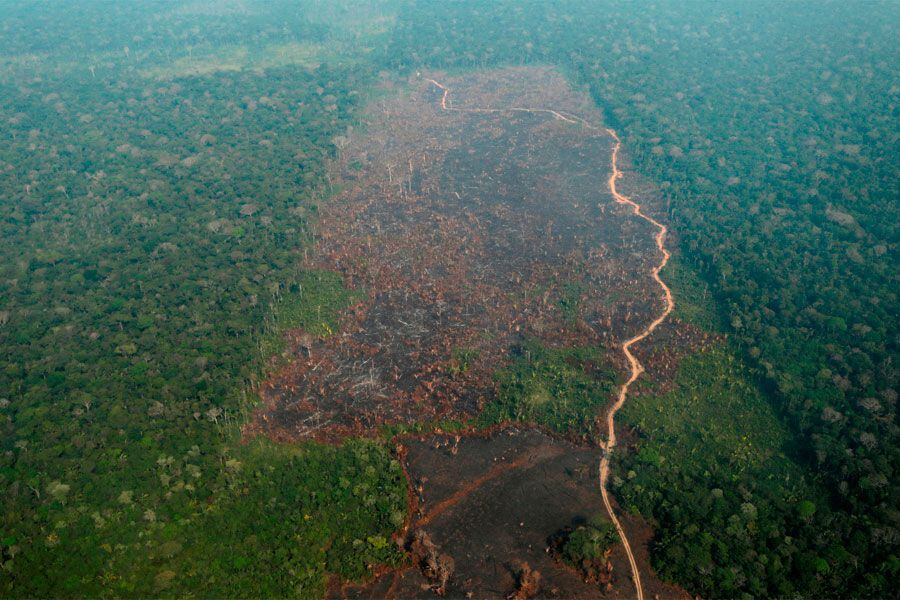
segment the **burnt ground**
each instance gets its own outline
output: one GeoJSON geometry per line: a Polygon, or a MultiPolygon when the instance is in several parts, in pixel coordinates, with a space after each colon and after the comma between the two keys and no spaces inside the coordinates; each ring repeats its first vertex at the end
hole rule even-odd
{"type": "MultiPolygon", "coordinates": [[[[353,435],[376,435],[383,426],[472,418],[495,396],[495,371],[507,364],[512,347],[528,338],[552,347],[585,346],[600,347],[623,374],[627,369],[618,344],[642,329],[664,306],[650,271],[659,259],[653,240],[654,228],[614,201],[608,189],[612,140],[603,130],[567,123],[544,113],[471,113],[440,110],[441,90],[416,77],[406,87],[372,103],[365,116],[365,131],[350,133],[331,176],[344,190],[321,209],[315,248],[305,266],[341,272],[347,286],[362,293],[362,300],[343,313],[340,333],[310,342],[300,331],[289,332],[290,359],[261,386],[261,403],[246,430],[286,442],[310,439],[333,443],[353,435]],[[467,367],[461,369],[460,352],[465,351],[467,367]]],[[[418,531],[426,531],[435,545],[456,563],[447,590],[452,596],[503,597],[513,589],[514,575],[523,562],[542,573],[541,596],[596,597],[602,586],[586,583],[546,553],[549,535],[602,511],[597,470],[600,452],[532,430],[515,429],[496,433],[400,441],[408,475],[419,496],[408,527],[397,536],[408,547],[418,531]]],[[[453,107],[552,107],[600,125],[602,118],[586,95],[572,90],[561,76],[548,68],[516,68],[436,78],[450,88],[453,107]]],[[[635,351],[656,381],[664,383],[688,348],[703,340],[698,330],[670,320],[635,351]]],[[[410,568],[378,578],[364,588],[334,584],[330,595],[385,597],[434,596],[421,571],[410,568]]],[[[623,521],[639,562],[647,598],[684,595],[654,579],[645,550],[652,531],[646,524],[624,514],[623,521]]],[[[608,597],[628,597],[634,594],[624,553],[618,546],[611,555],[613,588],[604,592],[608,597]]],[[[653,214],[665,214],[648,182],[624,179],[622,189],[653,214]]]]}
{"type": "MultiPolygon", "coordinates": [[[[597,450],[554,439],[543,433],[511,427],[483,436],[438,435],[408,442],[406,466],[418,499],[412,522],[413,531],[425,530],[441,552],[454,558],[454,571],[444,592],[447,597],[505,598],[514,590],[524,562],[540,573],[539,597],[596,598],[605,586],[584,582],[576,571],[557,561],[549,551],[549,539],[563,527],[581,524],[603,508],[597,481],[597,450]]],[[[403,598],[434,598],[433,586],[415,566],[384,575],[367,586],[332,586],[332,597],[403,598]]],[[[607,598],[627,598],[633,595],[627,559],[618,546],[612,554],[612,586],[604,593],[607,598]]],[[[646,597],[685,597],[684,593],[653,578],[648,570],[643,572],[646,597]]]]}
{"type": "MultiPolygon", "coordinates": [[[[309,355],[300,352],[265,385],[257,426],[271,436],[286,441],[308,438],[334,442],[348,435],[371,434],[381,426],[474,416],[492,395],[494,370],[506,362],[510,348],[529,337],[548,345],[589,345],[609,348],[612,360],[622,362],[614,346],[633,333],[663,304],[648,273],[656,257],[651,227],[614,202],[607,187],[612,141],[608,134],[533,113],[481,114],[441,111],[439,89],[418,79],[409,91],[372,108],[365,134],[352,139],[339,161],[344,192],[323,209],[312,266],[341,272],[350,288],[366,291],[365,301],[345,313],[341,334],[317,341],[309,355]],[[467,350],[468,368],[462,373],[453,355],[467,350]],[[577,306],[577,319],[563,309],[564,300],[577,306]]],[[[572,108],[591,122],[600,122],[586,97],[574,93],[557,74],[545,69],[514,69],[447,81],[466,101],[482,107],[505,102],[572,108]],[[530,100],[496,97],[527,88],[530,100]]]]}

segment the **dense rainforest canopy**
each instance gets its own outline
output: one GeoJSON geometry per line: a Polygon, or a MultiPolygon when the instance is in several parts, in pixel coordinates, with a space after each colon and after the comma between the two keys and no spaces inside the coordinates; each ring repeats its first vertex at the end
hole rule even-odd
{"type": "Polygon", "coordinates": [[[363,443],[336,450],[318,447],[299,452],[232,446],[263,361],[277,352],[278,331],[287,326],[332,324],[347,295],[332,275],[299,272],[299,260],[318,201],[327,194],[324,166],[333,152],[332,141],[349,123],[368,69],[310,62],[308,48],[338,48],[343,33],[310,21],[302,10],[280,5],[246,15],[239,7],[179,4],[86,2],[51,7],[39,2],[3,6],[0,168],[3,172],[0,208],[0,396],[2,400],[2,595],[156,594],[171,587],[206,594],[321,594],[325,569],[357,578],[367,563],[394,560],[386,541],[404,504],[399,469],[381,445],[363,443]],[[221,51],[247,62],[218,69],[208,61],[221,51]],[[273,566],[267,578],[252,574],[260,561],[273,566]],[[243,69],[257,59],[266,70],[243,69]]]}
{"type": "MultiPolygon", "coordinates": [[[[669,272],[686,298],[698,289],[711,294],[696,320],[732,339],[725,347],[683,365],[676,390],[653,395],[625,412],[637,429],[659,431],[618,461],[620,503],[652,520],[658,531],[650,553],[661,575],[703,596],[886,596],[898,574],[897,298],[898,180],[898,5],[894,2],[617,2],[604,0],[348,1],[155,3],[139,2],[0,2],[0,490],[0,594],[8,596],[195,594],[322,596],[327,573],[358,579],[374,564],[403,560],[388,538],[404,522],[405,481],[387,437],[330,447],[237,443],[253,391],[285,328],[332,331],[352,295],[334,274],[300,269],[318,207],[333,191],[326,165],[378,79],[428,69],[463,70],[502,65],[552,64],[588,91],[622,138],[631,167],[658,185],[681,257],[669,272]],[[673,425],[672,405],[693,405],[696,416],[673,425]],[[776,458],[754,453],[753,442],[784,447],[776,458]],[[734,430],[734,415],[742,418],[752,434],[734,430]]],[[[498,375],[504,394],[487,418],[516,415],[516,390],[548,372],[559,356],[535,351],[534,364],[516,363],[498,375]]],[[[573,382],[547,379],[565,394],[573,382]]]]}

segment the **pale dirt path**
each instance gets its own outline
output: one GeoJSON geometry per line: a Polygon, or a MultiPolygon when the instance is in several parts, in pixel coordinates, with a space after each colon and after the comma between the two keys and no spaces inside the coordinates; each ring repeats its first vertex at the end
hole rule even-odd
{"type": "Polygon", "coordinates": [[[629,388],[645,369],[631,351],[633,345],[646,338],[667,318],[674,308],[674,302],[671,290],[658,275],[668,262],[671,256],[665,245],[667,227],[642,212],[640,205],[618,192],[616,186],[616,180],[623,175],[617,165],[618,153],[622,143],[613,129],[606,129],[615,141],[611,157],[612,171],[608,182],[610,190],[616,202],[632,207],[634,214],[655,226],[659,230],[654,239],[663,259],[652,269],[652,276],[663,290],[665,305],[663,312],[640,333],[623,343],[621,347],[629,363],[630,375],[627,381],[620,388],[617,400],[607,414],[607,426],[608,436],[600,464],[600,474],[601,492],[604,504],[620,536],[630,563],[637,593],[638,600],[644,599],[638,569],[623,528],[611,505],[608,492],[609,462],[616,440],[614,421],[615,415],[625,403],[629,388]]]}
{"type": "MultiPolygon", "coordinates": [[[[663,258],[652,271],[652,276],[662,289],[666,306],[662,313],[637,335],[624,342],[621,347],[629,363],[630,375],[628,379],[621,387],[616,401],[607,413],[606,425],[608,434],[601,459],[599,469],[601,492],[605,507],[618,533],[629,561],[638,600],[643,600],[643,591],[638,567],[625,532],[611,504],[607,488],[610,469],[610,457],[616,444],[615,425],[615,415],[625,403],[630,387],[644,371],[644,367],[631,351],[632,346],[646,338],[667,318],[674,308],[674,302],[672,293],[659,274],[669,261],[671,255],[665,246],[667,227],[651,217],[643,213],[640,205],[617,191],[616,180],[622,176],[622,172],[618,169],[618,155],[622,142],[614,130],[607,128],[603,130],[612,137],[615,142],[611,156],[612,172],[608,181],[610,192],[617,203],[630,206],[633,210],[633,214],[648,222],[659,230],[654,239],[663,258]]],[[[479,113],[500,113],[517,112],[544,113],[569,123],[582,125],[590,129],[600,129],[577,116],[567,115],[551,109],[538,109],[517,107],[495,108],[457,108],[447,105],[450,89],[431,78],[425,80],[442,90],[441,107],[444,111],[479,113]]]]}

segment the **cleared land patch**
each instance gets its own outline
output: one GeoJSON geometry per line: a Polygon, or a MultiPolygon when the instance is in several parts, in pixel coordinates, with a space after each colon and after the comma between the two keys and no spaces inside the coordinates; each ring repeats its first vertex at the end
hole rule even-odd
{"type": "MultiPolygon", "coordinates": [[[[619,347],[661,312],[663,301],[650,272],[656,263],[655,228],[615,202],[608,187],[613,139],[603,130],[557,119],[544,112],[465,113],[441,111],[441,90],[416,77],[404,90],[371,104],[363,130],[335,141],[342,151],[333,176],[343,192],[321,209],[316,246],[306,267],[339,273],[356,300],[343,312],[337,335],[319,336],[309,327],[288,332],[287,362],[261,387],[262,402],[250,427],[282,441],[316,440],[338,442],[349,436],[370,436],[442,422],[464,423],[447,457],[430,456],[428,447],[443,448],[450,438],[397,439],[416,493],[410,503],[411,516],[396,538],[420,567],[379,578],[367,589],[332,588],[334,595],[412,595],[414,589],[507,595],[536,564],[544,570],[541,593],[592,596],[612,582],[612,595],[633,594],[623,550],[612,552],[610,578],[588,583],[550,554],[551,537],[604,511],[596,471],[604,405],[612,399],[616,377],[627,369],[619,347]],[[482,437],[477,429],[509,421],[535,425],[549,433],[521,430],[482,437]],[[453,576],[435,583],[438,556],[454,562],[453,576]],[[429,567],[420,561],[423,554],[434,558],[429,567]],[[432,473],[448,473],[445,482],[432,473]]],[[[455,105],[553,107],[597,124],[602,120],[591,102],[550,69],[520,68],[440,78],[455,90],[455,105]]],[[[638,559],[645,564],[648,528],[630,517],[624,525],[639,543],[638,559]]],[[[693,342],[691,332],[673,323],[660,328],[671,346],[693,342]]],[[[664,589],[642,565],[647,590],[664,589]]],[[[653,368],[653,343],[636,351],[650,359],[653,368]]],[[[680,355],[658,354],[666,363],[680,355]]]]}
{"type": "MultiPolygon", "coordinates": [[[[386,574],[365,587],[331,588],[332,597],[433,597],[435,582],[427,578],[415,567],[419,560],[414,540],[425,534],[440,555],[452,557],[452,567],[443,591],[447,597],[465,597],[469,592],[480,598],[505,598],[516,589],[526,564],[528,571],[539,573],[539,597],[596,598],[601,589],[611,598],[630,597],[634,593],[627,580],[628,566],[622,549],[615,545],[609,558],[609,575],[598,581],[584,581],[577,571],[559,560],[550,550],[554,538],[564,529],[585,524],[603,507],[597,481],[596,450],[557,439],[540,432],[513,427],[478,436],[434,435],[408,441],[405,468],[415,491],[415,506],[409,538],[414,554],[413,566],[386,574]]],[[[648,594],[667,598],[682,597],[684,593],[651,577],[644,582],[648,594]]]]}
{"type": "MultiPolygon", "coordinates": [[[[653,246],[650,228],[614,203],[607,187],[611,141],[606,134],[534,114],[497,115],[441,113],[436,90],[417,79],[410,90],[371,108],[365,134],[347,139],[340,163],[343,193],[323,209],[312,267],[340,272],[350,288],[364,292],[364,299],[343,314],[342,333],[322,341],[296,336],[293,361],[275,375],[262,392],[267,406],[259,413],[262,426],[274,438],[336,440],[352,434],[373,434],[380,426],[474,417],[495,394],[494,372],[509,361],[510,350],[529,338],[551,347],[592,346],[613,352],[616,342],[637,330],[659,301],[649,276],[653,246]],[[459,360],[461,351],[467,358],[464,369],[459,360]]],[[[543,69],[518,69],[471,76],[457,83],[465,102],[495,103],[495,96],[525,90],[519,102],[569,107],[591,121],[600,121],[587,98],[573,92],[555,72],[543,69]]]]}

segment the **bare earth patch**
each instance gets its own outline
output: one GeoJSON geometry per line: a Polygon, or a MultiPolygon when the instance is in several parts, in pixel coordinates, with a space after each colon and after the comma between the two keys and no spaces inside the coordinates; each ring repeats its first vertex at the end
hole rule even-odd
{"type": "MultiPolygon", "coordinates": [[[[575,570],[557,560],[549,551],[551,538],[564,527],[582,524],[603,508],[597,483],[597,450],[559,440],[540,432],[518,428],[505,428],[488,435],[464,437],[442,434],[407,442],[406,468],[417,496],[409,541],[423,530],[439,551],[453,558],[453,569],[444,592],[447,597],[505,598],[515,589],[524,565],[540,574],[538,597],[595,598],[604,590],[609,598],[627,598],[633,596],[626,559],[619,546],[613,550],[611,587],[585,582],[575,570]]],[[[336,597],[434,597],[434,585],[416,566],[384,575],[368,586],[332,587],[331,594],[336,597]]],[[[647,597],[687,597],[684,593],[653,578],[648,571],[643,571],[647,597]]]]}

